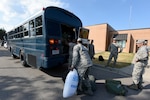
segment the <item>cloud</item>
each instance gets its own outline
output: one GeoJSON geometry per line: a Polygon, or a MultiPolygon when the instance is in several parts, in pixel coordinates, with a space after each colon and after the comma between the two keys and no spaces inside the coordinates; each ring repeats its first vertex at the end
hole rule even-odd
{"type": "Polygon", "coordinates": [[[11,29],[15,27],[11,24],[7,24],[1,23],[0,26],[1,29],[5,29],[7,31],[11,30],[11,29]]]}
{"type": "Polygon", "coordinates": [[[25,19],[27,18],[38,11],[44,7],[51,6],[55,6],[64,8],[68,6],[68,4],[63,2],[60,0],[1,0],[0,7],[0,18],[1,16],[0,22],[1,20],[0,29],[1,27],[7,30],[11,27],[11,25],[13,26],[21,22],[25,19]],[[8,23],[8,28],[7,26],[8,23]]]}

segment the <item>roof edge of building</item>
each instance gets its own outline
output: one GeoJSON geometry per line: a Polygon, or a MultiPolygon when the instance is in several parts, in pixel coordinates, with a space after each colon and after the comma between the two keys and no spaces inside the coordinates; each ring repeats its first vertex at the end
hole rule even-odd
{"type": "Polygon", "coordinates": [[[98,25],[105,25],[103,24],[110,25],[107,23],[103,23],[99,24],[96,24],[84,26],[85,27],[93,26],[98,25]]]}
{"type": "Polygon", "coordinates": [[[150,29],[150,27],[148,28],[139,28],[133,29],[129,29],[117,30],[118,31],[122,31],[133,30],[139,30],[143,29],[141,30],[146,29],[150,29]]]}

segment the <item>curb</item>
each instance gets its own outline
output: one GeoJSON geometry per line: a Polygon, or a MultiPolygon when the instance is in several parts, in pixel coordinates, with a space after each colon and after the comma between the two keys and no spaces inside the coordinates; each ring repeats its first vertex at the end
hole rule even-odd
{"type": "Polygon", "coordinates": [[[95,66],[92,66],[98,69],[104,70],[115,73],[122,75],[122,76],[131,77],[132,75],[123,71],[121,71],[121,70],[117,68],[108,67],[102,66],[104,65],[92,64],[95,66]]]}

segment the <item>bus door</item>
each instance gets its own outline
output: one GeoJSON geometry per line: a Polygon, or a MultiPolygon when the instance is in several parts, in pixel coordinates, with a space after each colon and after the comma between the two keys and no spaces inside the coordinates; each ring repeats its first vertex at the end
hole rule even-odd
{"type": "Polygon", "coordinates": [[[49,42],[47,46],[48,50],[47,48],[46,55],[49,56],[55,56],[61,54],[61,40],[60,27],[59,23],[48,19],[46,19],[46,35],[48,36],[46,36],[49,42]]]}
{"type": "Polygon", "coordinates": [[[50,48],[51,53],[50,54],[51,56],[56,55],[60,54],[59,55],[63,54],[64,55],[68,55],[69,49],[68,42],[71,41],[77,37],[76,33],[75,35],[74,27],[67,25],[63,24],[59,24],[58,22],[47,20],[47,30],[46,28],[48,37],[49,40],[50,48]]]}
{"type": "Polygon", "coordinates": [[[89,29],[88,29],[81,27],[80,27],[78,32],[79,36],[79,38],[82,38],[82,41],[85,46],[88,47],[89,43],[88,39],[89,41],[88,36],[89,38],[89,29]]]}
{"type": "Polygon", "coordinates": [[[75,27],[70,26],[66,25],[61,25],[62,35],[62,48],[63,52],[61,53],[66,54],[68,55],[69,53],[69,47],[68,43],[74,41],[72,40],[76,39],[77,35],[75,31],[75,27]]]}

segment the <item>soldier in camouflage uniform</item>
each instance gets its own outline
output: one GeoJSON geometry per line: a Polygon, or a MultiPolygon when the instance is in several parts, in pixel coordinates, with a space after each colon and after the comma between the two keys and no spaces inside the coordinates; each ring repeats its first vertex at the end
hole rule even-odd
{"type": "Polygon", "coordinates": [[[91,40],[91,43],[89,45],[89,54],[92,60],[93,59],[94,59],[95,52],[95,48],[93,44],[94,40],[91,40]]]}
{"type": "MultiPolygon", "coordinates": [[[[144,44],[147,48],[148,54],[148,59],[149,61],[149,58],[150,46],[148,46],[148,42],[149,41],[145,40],[144,44]]],[[[148,61],[148,63],[146,67],[149,68],[150,68],[150,62],[148,61]]]]}
{"type": "Polygon", "coordinates": [[[147,48],[144,44],[145,40],[138,40],[136,43],[139,48],[136,54],[135,55],[134,60],[135,58],[134,62],[134,66],[132,74],[133,85],[132,83],[129,87],[128,85],[128,87],[135,90],[142,89],[142,85],[143,77],[142,76],[144,72],[144,68],[145,68],[148,62],[148,52],[147,48]]]}
{"type": "Polygon", "coordinates": [[[72,63],[72,60],[73,48],[76,44],[76,40],[74,39],[68,43],[69,47],[69,57],[68,61],[69,59],[68,64],[68,68],[70,68],[72,63]]]}
{"type": "Polygon", "coordinates": [[[109,58],[107,63],[106,67],[109,66],[110,61],[111,63],[112,58],[114,58],[113,67],[117,64],[116,63],[118,57],[118,53],[119,53],[122,52],[122,48],[117,42],[116,44],[116,40],[117,39],[113,38],[113,42],[112,43],[109,47],[108,49],[110,52],[109,58]],[[120,47],[120,51],[118,52],[118,50],[120,47]]]}
{"type": "Polygon", "coordinates": [[[73,70],[75,68],[77,69],[79,76],[79,83],[77,91],[78,94],[78,92],[82,92],[82,91],[87,94],[89,95],[93,95],[93,90],[92,92],[91,86],[88,75],[89,73],[89,68],[92,67],[93,64],[88,52],[88,50],[83,44],[82,46],[82,41],[80,37],[77,41],[77,44],[74,46],[73,51],[72,64],[70,69],[73,70]],[[85,84],[88,89],[85,91],[82,89],[83,79],[85,84]]]}

